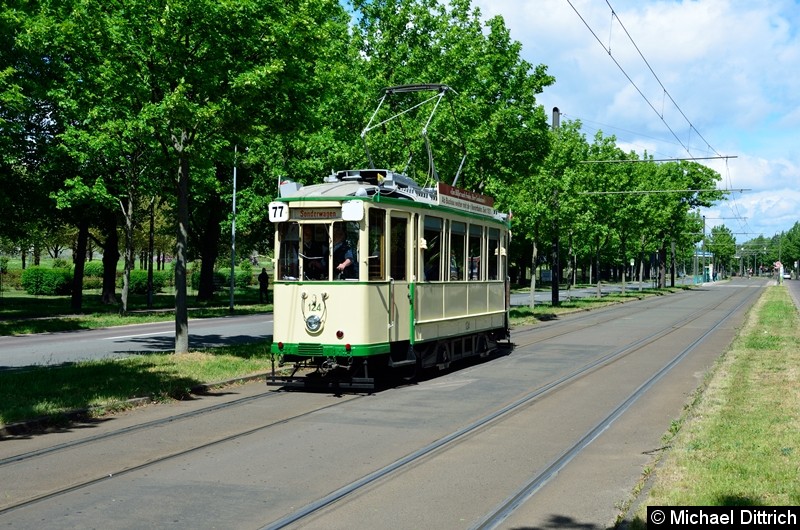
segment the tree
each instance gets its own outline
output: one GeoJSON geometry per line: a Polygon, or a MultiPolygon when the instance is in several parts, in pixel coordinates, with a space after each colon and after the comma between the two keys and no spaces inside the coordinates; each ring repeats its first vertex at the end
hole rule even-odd
{"type": "MultiPolygon", "coordinates": [[[[543,65],[534,66],[520,58],[521,44],[512,40],[502,18],[497,16],[483,23],[479,10],[471,7],[469,0],[456,0],[445,4],[436,0],[402,0],[398,2],[357,0],[352,3],[358,15],[354,40],[360,58],[355,65],[356,79],[362,80],[358,90],[372,97],[383,87],[415,83],[443,83],[458,92],[457,103],[437,114],[431,127],[438,177],[451,183],[458,173],[458,186],[495,196],[497,208],[514,210],[513,224],[516,235],[533,242],[534,271],[537,251],[535,243],[542,225],[538,205],[529,194],[538,191],[539,168],[550,149],[549,129],[544,111],[534,97],[554,81],[543,65]]],[[[409,173],[422,182],[434,178],[423,149],[423,138],[411,138],[403,128],[387,129],[372,141],[373,152],[382,154],[375,164],[401,169],[410,161],[409,173]]],[[[354,101],[364,101],[361,95],[354,101]]]]}
{"type": "Polygon", "coordinates": [[[714,271],[726,275],[730,273],[733,259],[736,254],[736,242],[731,230],[723,226],[716,226],[711,229],[711,233],[706,246],[713,255],[714,271]]]}
{"type": "Polygon", "coordinates": [[[308,0],[291,5],[275,0],[246,0],[224,4],[213,0],[133,0],[123,5],[79,2],[42,6],[39,28],[44,37],[38,43],[54,42],[50,60],[65,82],[59,85],[60,122],[67,129],[63,138],[70,147],[73,159],[96,160],[109,170],[104,184],[110,195],[116,198],[126,224],[126,271],[132,266],[132,235],[139,196],[151,196],[160,186],[165,167],[171,167],[175,185],[177,228],[175,271],[176,297],[176,352],[188,350],[186,275],[189,253],[191,172],[199,182],[215,178],[215,160],[237,140],[255,132],[279,133],[287,129],[287,124],[303,123],[308,108],[306,96],[324,91],[314,72],[325,70],[319,63],[337,36],[346,35],[344,10],[338,3],[321,0],[308,0]]]}

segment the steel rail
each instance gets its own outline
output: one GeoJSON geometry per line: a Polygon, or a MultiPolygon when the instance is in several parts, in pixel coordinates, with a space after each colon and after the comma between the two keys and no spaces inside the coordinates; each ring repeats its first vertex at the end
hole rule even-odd
{"type": "MultiPolygon", "coordinates": [[[[294,511],[260,528],[260,530],[274,530],[281,529],[307,518],[350,495],[408,465],[417,462],[439,450],[461,442],[471,435],[534,402],[543,396],[579,379],[600,367],[612,364],[656,341],[677,331],[683,326],[695,319],[697,314],[707,312],[712,308],[718,307],[733,297],[737,293],[733,292],[721,301],[713,303],[675,322],[667,323],[658,330],[647,336],[631,342],[588,363],[570,373],[550,382],[497,410],[381,468],[337,489],[329,494],[294,511]]],[[[589,433],[594,436],[585,435],[581,440],[589,439],[585,444],[575,449],[580,443],[572,447],[576,454],[608,426],[610,422],[603,427],[603,422],[589,433]]],[[[717,324],[701,337],[704,338],[716,329],[754,295],[750,295],[733,309],[717,324]]],[[[617,407],[618,417],[636,400],[632,400],[626,407],[617,407]]],[[[552,476],[556,469],[554,464],[549,466],[547,476],[552,476]]],[[[681,357],[670,364],[670,368],[687,354],[683,353],[681,357]]],[[[700,339],[693,344],[699,344],[700,339]]]]}
{"type": "Polygon", "coordinates": [[[638,387],[632,394],[560,456],[528,482],[518,489],[495,509],[484,516],[471,530],[487,530],[497,528],[575,457],[605,431],[652,387],[690,353],[707,339],[714,332],[756,295],[759,291],[755,291],[729,311],[722,319],[696,339],[658,371],[638,387]]]}

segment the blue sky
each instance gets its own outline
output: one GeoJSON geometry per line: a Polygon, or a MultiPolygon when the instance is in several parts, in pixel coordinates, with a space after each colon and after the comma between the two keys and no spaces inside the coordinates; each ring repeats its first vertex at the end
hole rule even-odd
{"type": "Polygon", "coordinates": [[[720,188],[750,190],[729,195],[731,199],[701,212],[707,217],[707,228],[724,223],[741,243],[762,234],[769,237],[791,228],[800,218],[800,1],[796,0],[507,0],[472,0],[484,16],[503,15],[513,39],[522,43],[522,57],[533,64],[545,64],[557,82],[537,98],[549,116],[554,105],[560,108],[564,119],[581,119],[588,139],[600,128],[605,135],[616,135],[619,147],[642,154],[645,150],[657,158],[724,155],[737,158],[701,162],[721,173],[720,188]],[[648,100],[641,96],[608,54],[607,48],[648,100]]]}

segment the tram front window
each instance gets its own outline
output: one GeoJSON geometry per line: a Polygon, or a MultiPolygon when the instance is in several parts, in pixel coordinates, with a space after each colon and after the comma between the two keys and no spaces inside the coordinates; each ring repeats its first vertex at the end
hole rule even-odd
{"type": "Polygon", "coordinates": [[[302,224],[302,250],[300,254],[303,266],[303,279],[312,281],[317,280],[326,280],[328,276],[328,236],[327,225],[323,224],[302,224]]]}
{"type": "Polygon", "coordinates": [[[278,278],[283,280],[324,281],[359,278],[358,245],[360,231],[359,222],[311,223],[303,223],[289,222],[279,225],[279,238],[280,246],[278,260],[278,278]]]}

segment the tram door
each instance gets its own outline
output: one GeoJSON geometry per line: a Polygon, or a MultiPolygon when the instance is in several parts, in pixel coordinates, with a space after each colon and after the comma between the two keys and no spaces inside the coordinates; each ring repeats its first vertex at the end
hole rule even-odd
{"type": "Polygon", "coordinates": [[[403,212],[392,212],[389,221],[388,253],[390,314],[390,340],[407,340],[410,326],[409,319],[409,307],[408,284],[411,262],[411,251],[413,247],[410,243],[410,214],[403,212]]]}

